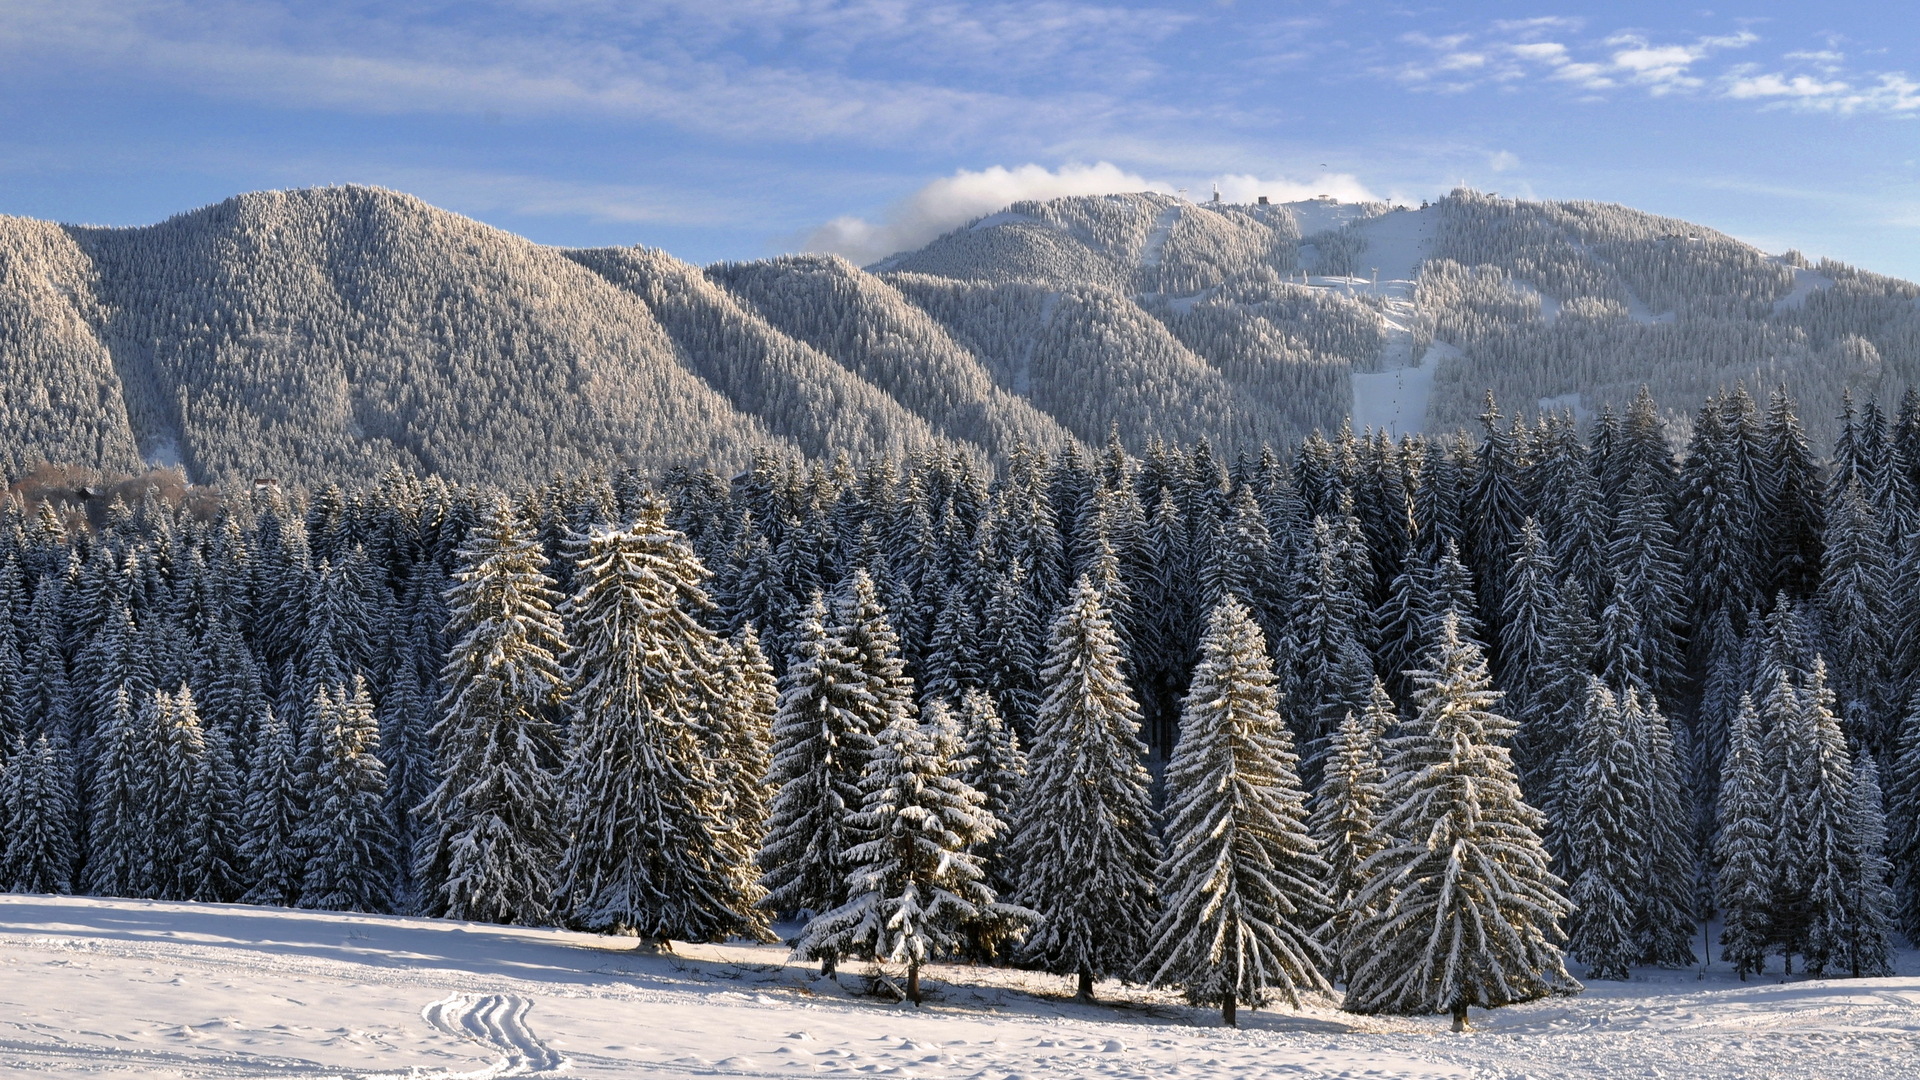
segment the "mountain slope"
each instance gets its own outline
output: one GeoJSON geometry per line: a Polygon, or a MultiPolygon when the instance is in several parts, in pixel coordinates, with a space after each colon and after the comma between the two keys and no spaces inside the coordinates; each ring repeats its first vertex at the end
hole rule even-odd
{"type": "MultiPolygon", "coordinates": [[[[194,476],[212,479],[270,473],[305,480],[372,474],[389,462],[457,476],[531,477],[556,469],[626,459],[655,463],[729,456],[747,445],[780,441],[687,369],[674,343],[642,304],[556,252],[391,192],[350,188],[247,195],[145,229],[63,229],[65,262],[41,259],[40,275],[57,266],[82,283],[73,307],[118,370],[125,423],[87,464],[120,465],[128,442],[152,458],[177,454],[194,476]]],[[[9,469],[38,457],[65,457],[64,448],[16,437],[9,469]]],[[[8,223],[0,247],[31,260],[36,227],[8,223]]],[[[36,340],[31,331],[8,334],[8,355],[36,340]]]]}
{"type": "Polygon", "coordinates": [[[101,319],[94,291],[96,277],[90,260],[65,230],[49,223],[0,216],[0,416],[0,470],[17,471],[26,459],[79,462],[111,469],[131,469],[139,459],[115,358],[96,332],[101,319]]]}
{"type": "Polygon", "coordinates": [[[202,482],[275,475],[306,483],[374,476],[390,462],[463,479],[517,482],[591,466],[740,465],[758,445],[812,457],[941,452],[998,460],[1022,443],[1047,449],[1104,441],[1113,424],[1136,451],[1152,438],[1209,439],[1225,451],[1290,440],[1358,414],[1406,431],[1473,423],[1490,388],[1509,412],[1567,408],[1588,417],[1648,386],[1679,416],[1720,385],[1786,383],[1818,437],[1847,394],[1890,401],[1920,379],[1920,287],[1833,263],[1770,255],[1696,225],[1605,204],[1519,202],[1463,191],[1418,209],[1319,200],[1283,205],[1192,204],[1152,192],[1020,203],[862,271],[834,257],[795,256],[698,268],[649,249],[552,250],[388,190],[349,187],[248,194],[147,227],[103,230],[0,217],[0,469],[15,475],[41,459],[118,470],[177,461],[202,482]]]}
{"type": "Polygon", "coordinates": [[[1021,443],[1050,451],[1065,447],[1073,438],[1051,416],[997,383],[978,358],[963,348],[928,315],[911,304],[894,285],[859,270],[839,257],[794,256],[759,262],[715,265],[707,273],[770,321],[886,391],[952,439],[973,443],[999,458],[1021,443]]]}
{"type": "Polygon", "coordinates": [[[705,277],[699,269],[657,251],[636,248],[575,251],[566,255],[645,303],[676,341],[691,367],[735,405],[812,456],[825,457],[842,450],[857,456],[876,453],[900,454],[929,448],[942,442],[928,421],[905,408],[889,393],[803,341],[793,339],[705,277]]]}

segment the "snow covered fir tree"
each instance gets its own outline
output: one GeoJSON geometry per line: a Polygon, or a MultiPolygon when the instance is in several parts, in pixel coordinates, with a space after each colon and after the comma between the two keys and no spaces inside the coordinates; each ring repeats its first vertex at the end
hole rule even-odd
{"type": "Polygon", "coordinates": [[[1584,421],[1484,412],[1479,430],[1400,438],[1342,430],[1272,447],[1146,440],[1019,442],[997,457],[952,448],[821,457],[764,449],[743,468],[579,471],[503,490],[390,468],[369,484],[195,488],[171,473],[19,482],[0,505],[0,883],[13,890],[411,913],[688,941],[774,938],[836,977],[904,977],[908,997],[939,994],[928,963],[995,961],[1055,972],[1090,998],[1103,978],[1142,979],[1224,1010],[1335,1000],[1356,1012],[1467,1013],[1710,957],[1747,977],[1882,975],[1920,926],[1920,401],[1839,403],[1830,452],[1816,449],[1784,388],[1762,405],[1735,388],[1676,423],[1649,394],[1584,421]]]}

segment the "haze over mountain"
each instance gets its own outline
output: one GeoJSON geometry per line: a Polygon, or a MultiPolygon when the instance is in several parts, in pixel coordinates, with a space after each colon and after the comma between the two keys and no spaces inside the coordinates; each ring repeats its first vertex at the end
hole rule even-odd
{"type": "Polygon", "coordinates": [[[997,460],[1022,443],[1050,450],[1102,442],[1113,428],[1134,449],[1152,438],[1208,439],[1229,452],[1353,423],[1403,433],[1471,423],[1490,388],[1507,412],[1568,408],[1586,417],[1649,386],[1665,408],[1684,415],[1717,386],[1786,384],[1818,436],[1846,393],[1891,402],[1920,377],[1920,287],[1834,263],[1768,255],[1707,228],[1605,204],[1520,202],[1464,191],[1420,208],[1316,201],[1278,205],[1197,204],[1150,192],[1018,204],[862,270],[834,256],[792,256],[698,268],[654,249],[551,249],[385,189],[347,187],[247,194],[143,228],[90,228],[0,216],[0,469],[14,475],[43,460],[117,470],[178,461],[199,482],[272,475],[309,484],[376,474],[390,463],[464,479],[512,482],[590,466],[737,463],[765,444],[817,458],[936,451],[997,460]]]}

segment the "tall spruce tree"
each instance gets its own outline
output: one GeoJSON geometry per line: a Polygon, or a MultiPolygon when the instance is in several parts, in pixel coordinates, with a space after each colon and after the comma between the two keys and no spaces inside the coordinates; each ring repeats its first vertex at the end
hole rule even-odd
{"type": "MultiPolygon", "coordinates": [[[[817,592],[791,632],[795,650],[788,663],[773,724],[773,748],[768,780],[774,790],[765,842],[757,856],[766,892],[761,904],[773,913],[817,915],[836,908],[845,900],[846,852],[860,840],[852,818],[865,800],[858,785],[874,749],[874,703],[864,698],[864,675],[852,662],[850,647],[827,631],[825,601],[817,592]]],[[[824,974],[832,974],[833,953],[823,954],[824,974]]]]}
{"type": "Polygon", "coordinates": [[[1811,781],[1820,771],[1813,767],[1818,739],[1802,690],[1792,682],[1798,668],[1776,667],[1769,688],[1759,703],[1763,741],[1762,750],[1763,768],[1769,779],[1769,830],[1777,854],[1771,865],[1769,944],[1782,954],[1785,972],[1791,973],[1793,956],[1805,954],[1811,915],[1809,891],[1811,876],[1806,857],[1811,844],[1811,781]]]}
{"type": "Polygon", "coordinates": [[[1040,664],[1035,643],[1041,638],[1041,618],[1035,610],[1023,573],[1016,567],[1009,573],[994,575],[988,588],[988,601],[982,624],[982,668],[987,686],[1003,719],[1024,737],[1032,732],[1040,697],[1040,664]]]}
{"type": "Polygon", "coordinates": [[[1364,711],[1374,675],[1373,664],[1362,643],[1363,606],[1348,586],[1339,540],[1324,518],[1314,521],[1314,556],[1301,590],[1301,599],[1288,625],[1281,652],[1290,662],[1284,689],[1287,700],[1295,704],[1290,719],[1308,760],[1308,777],[1317,777],[1325,743],[1346,713],[1364,711]]]}
{"type": "Polygon", "coordinates": [[[1715,857],[1715,903],[1722,917],[1721,957],[1743,979],[1764,970],[1766,953],[1774,936],[1772,926],[1775,847],[1770,802],[1773,796],[1759,715],[1750,696],[1743,696],[1730,732],[1728,754],[1722,766],[1715,857]]]}
{"type": "Polygon", "coordinates": [[[1842,968],[1855,978],[1893,975],[1891,934],[1893,927],[1894,899],[1889,885],[1890,867],[1885,855],[1887,835],[1883,793],[1878,778],[1878,769],[1871,755],[1862,754],[1855,765],[1852,792],[1855,834],[1860,850],[1854,906],[1857,916],[1849,934],[1842,940],[1834,966],[1842,968]]]}
{"type": "Polygon", "coordinates": [[[762,650],[756,627],[749,623],[739,628],[728,642],[722,666],[733,698],[725,714],[714,750],[724,771],[723,782],[729,799],[726,812],[753,853],[764,847],[773,790],[769,784],[773,745],[773,726],[778,707],[779,688],[771,661],[762,650]]]}
{"type": "Polygon", "coordinates": [[[305,870],[296,838],[305,811],[308,788],[298,767],[298,756],[292,727],[267,706],[255,724],[253,758],[247,770],[245,797],[242,808],[239,853],[248,889],[242,898],[245,903],[285,906],[296,902],[305,870]]]}
{"type": "Polygon", "coordinates": [[[1318,931],[1334,911],[1326,893],[1327,867],[1307,827],[1305,801],[1265,639],[1245,605],[1229,594],[1213,610],[1183,712],[1180,741],[1168,768],[1167,850],[1159,872],[1163,890],[1162,914],[1138,971],[1150,984],[1183,986],[1191,1002],[1220,1004],[1224,1023],[1235,1025],[1237,1003],[1260,1007],[1275,993],[1297,1009],[1302,991],[1327,991],[1329,958],[1318,931]]]}
{"type": "MultiPolygon", "coordinates": [[[[1673,505],[1679,519],[1676,534],[1678,548],[1684,551],[1684,588],[1694,628],[1704,626],[1720,612],[1741,616],[1764,572],[1756,565],[1758,505],[1750,468],[1746,466],[1746,419],[1731,398],[1726,402],[1710,397],[1699,410],[1690,445],[1679,472],[1679,489],[1673,505]]],[[[1676,672],[1656,670],[1659,691],[1672,694],[1676,672]]],[[[1645,599],[1635,598],[1645,612],[1645,599]]]]}
{"type": "Polygon", "coordinates": [[[447,689],[431,737],[438,750],[439,783],[416,809],[425,831],[416,869],[426,914],[470,921],[539,924],[549,920],[553,870],[562,848],[557,782],[558,738],[551,717],[564,697],[567,682],[559,664],[567,643],[556,605],[560,598],[544,568],[545,556],[535,532],[500,498],[457,555],[460,560],[448,598],[451,615],[447,636],[455,642],[440,676],[447,689]]]}
{"type": "Polygon", "coordinates": [[[203,808],[195,806],[194,789],[205,764],[206,749],[205,734],[189,692],[183,685],[177,694],[156,690],[150,697],[150,720],[144,723],[139,789],[148,837],[144,846],[146,895],[165,900],[191,899],[196,885],[186,878],[194,863],[189,848],[191,817],[203,808]]]}
{"type": "Polygon", "coordinates": [[[69,752],[62,740],[42,732],[28,745],[15,750],[7,763],[3,780],[6,814],[6,836],[0,852],[0,883],[14,893],[71,893],[78,853],[75,832],[74,778],[69,752]]]}
{"type": "Polygon", "coordinates": [[[1534,713],[1516,733],[1514,752],[1524,795],[1547,815],[1549,848],[1561,865],[1565,865],[1560,824],[1563,801],[1569,797],[1562,782],[1568,771],[1566,766],[1579,735],[1587,701],[1587,681],[1593,670],[1596,631],[1585,592],[1571,577],[1561,583],[1550,625],[1547,669],[1539,683],[1534,713]]]}
{"type": "Polygon", "coordinates": [[[1568,802],[1562,822],[1572,883],[1568,895],[1574,906],[1569,935],[1569,951],[1587,966],[1590,979],[1625,980],[1638,956],[1636,910],[1644,883],[1644,866],[1650,823],[1644,814],[1651,800],[1638,759],[1640,750],[1622,724],[1622,711],[1612,692],[1597,678],[1590,678],[1584,723],[1569,766],[1568,802]]]}
{"type": "MultiPolygon", "coordinates": [[[[965,692],[961,698],[958,721],[964,742],[962,779],[983,797],[983,810],[1010,828],[1029,769],[1028,758],[1016,733],[1002,721],[989,696],[977,689],[965,692]]],[[[976,850],[987,876],[986,881],[999,894],[1011,895],[1017,884],[1001,858],[1005,829],[993,839],[980,844],[976,850]]]]}
{"type": "MultiPolygon", "coordinates": [[[[1887,915],[1882,888],[1866,888],[1874,872],[1867,866],[1870,858],[1877,863],[1878,853],[1870,855],[1861,825],[1879,826],[1879,807],[1863,810],[1855,804],[1856,778],[1851,755],[1826,682],[1824,665],[1817,661],[1802,696],[1804,742],[1788,760],[1806,771],[1807,804],[1802,815],[1801,848],[1792,854],[1802,863],[1807,913],[1805,948],[1807,968],[1812,975],[1887,974],[1887,915]]],[[[1871,794],[1878,798],[1877,781],[1871,794]]]]}
{"type": "Polygon", "coordinates": [[[1637,962],[1661,967],[1684,967],[1696,962],[1691,944],[1696,926],[1693,914],[1694,874],[1693,815],[1688,801],[1672,724],[1660,713],[1656,700],[1628,686],[1620,700],[1620,723],[1627,740],[1634,745],[1633,764],[1637,774],[1634,790],[1640,793],[1636,812],[1644,823],[1645,841],[1638,850],[1643,864],[1637,877],[1635,935],[1637,962]]]}
{"type": "MultiPolygon", "coordinates": [[[[202,725],[204,748],[191,775],[188,796],[190,810],[185,824],[187,865],[184,874],[188,899],[210,902],[231,902],[243,892],[240,854],[242,801],[244,792],[227,733],[222,726],[202,725]]],[[[182,698],[188,706],[193,700],[183,686],[182,698]]]]}
{"type": "Polygon", "coordinates": [[[1360,931],[1360,962],[1351,970],[1345,1008],[1360,1013],[1450,1011],[1456,1030],[1466,1029],[1469,1005],[1489,1008],[1579,988],[1563,966],[1561,922],[1569,912],[1539,836],[1543,817],[1521,798],[1505,743],[1513,723],[1493,710],[1499,699],[1477,646],[1463,636],[1457,614],[1445,616],[1429,666],[1414,673],[1416,716],[1387,745],[1386,788],[1379,828],[1385,843],[1362,869],[1370,879],[1358,902],[1374,912],[1360,931]]]}
{"type": "Polygon", "coordinates": [[[145,754],[146,730],[135,713],[130,694],[123,688],[116,693],[114,706],[102,728],[97,732],[95,764],[89,812],[88,851],[83,881],[86,892],[100,896],[143,896],[146,868],[145,847],[151,830],[142,793],[140,766],[145,754]]]}
{"type": "Polygon", "coordinates": [[[1376,679],[1366,713],[1346,715],[1329,744],[1320,785],[1313,793],[1310,826],[1328,866],[1327,895],[1332,909],[1325,942],[1341,965],[1343,976],[1351,954],[1351,938],[1354,928],[1365,921],[1366,912],[1357,905],[1368,879],[1362,869],[1383,842],[1376,828],[1384,791],[1384,774],[1380,758],[1380,741],[1398,720],[1384,684],[1376,679]]]}
{"type": "Polygon", "coordinates": [[[1120,645],[1096,588],[1081,578],[1054,622],[1042,682],[1046,691],[1038,712],[1017,827],[1006,857],[1020,869],[1019,902],[1042,916],[1021,954],[1048,971],[1078,976],[1078,997],[1091,1000],[1094,979],[1134,969],[1156,913],[1158,854],[1138,707],[1122,673],[1120,645]]]}
{"type": "Polygon", "coordinates": [[[1818,594],[1826,646],[1833,658],[1838,692],[1844,696],[1842,707],[1860,735],[1876,753],[1886,752],[1897,734],[1889,717],[1898,700],[1892,696],[1888,668],[1894,612],[1890,576],[1891,558],[1884,539],[1884,528],[1859,483],[1846,485],[1831,508],[1826,532],[1823,568],[1818,594]]]}
{"type": "MultiPolygon", "coordinates": [[[[1622,624],[1605,630],[1605,637],[1617,646],[1603,650],[1613,655],[1637,655],[1638,665],[1623,661],[1621,668],[1637,667],[1643,690],[1664,694],[1677,685],[1682,669],[1676,617],[1687,609],[1682,559],[1674,546],[1670,502],[1656,486],[1650,472],[1635,475],[1623,500],[1607,550],[1608,570],[1614,586],[1609,602],[1622,624]]],[[[1613,683],[1618,688],[1627,670],[1621,670],[1613,683]]]]}
{"type": "Polygon", "coordinates": [[[378,757],[378,726],[364,678],[355,677],[350,691],[318,687],[309,722],[311,777],[306,811],[294,839],[305,858],[298,903],[303,907],[337,911],[383,912],[389,907],[395,860],[383,804],[386,780],[384,766],[378,757]]]}
{"type": "Polygon", "coordinates": [[[1761,437],[1767,447],[1766,464],[1758,494],[1764,504],[1760,520],[1769,594],[1780,593],[1803,599],[1813,594],[1823,560],[1824,507],[1819,478],[1819,468],[1790,396],[1783,384],[1774,391],[1761,437]]]}
{"type": "Polygon", "coordinates": [[[665,508],[656,502],[642,507],[630,527],[595,529],[579,541],[574,593],[566,605],[572,647],[567,657],[569,744],[564,777],[567,847],[559,871],[558,905],[568,922],[587,930],[639,934],[648,939],[714,940],[737,934],[763,938],[767,933],[758,884],[749,872],[753,839],[727,813],[726,781],[710,755],[734,696],[722,683],[724,643],[696,617],[711,607],[702,583],[708,575],[682,536],[665,525],[665,508]]]}
{"type": "Polygon", "coordinates": [[[1887,848],[1896,903],[1896,925],[1910,944],[1920,942],[1920,690],[1915,690],[1902,723],[1886,788],[1889,801],[1887,821],[1890,836],[1887,848]]]}

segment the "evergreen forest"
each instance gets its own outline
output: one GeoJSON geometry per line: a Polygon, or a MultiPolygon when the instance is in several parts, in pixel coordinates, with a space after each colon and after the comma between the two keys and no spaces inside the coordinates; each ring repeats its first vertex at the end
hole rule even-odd
{"type": "Polygon", "coordinates": [[[19,485],[0,507],[0,886],[29,891],[398,912],[694,941],[774,936],[826,972],[878,963],[917,1002],[923,963],[954,959],[1027,965],[1076,978],[1083,996],[1113,977],[1173,987],[1225,1014],[1336,990],[1353,1012],[1452,1013],[1563,993],[1646,966],[1688,967],[1711,951],[1744,974],[1885,975],[1896,938],[1920,939],[1920,402],[1839,401],[1829,454],[1817,454],[1792,396],[1716,390],[1679,424],[1646,389],[1581,426],[1568,412],[1505,413],[1486,395],[1476,430],[1399,439],[1342,430],[1245,450],[1112,428],[1101,447],[1010,438],[999,461],[933,441],[911,453],[819,456],[776,442],[733,462],[576,471],[496,487],[390,466],[368,481],[190,486],[148,475],[19,485]]]}

